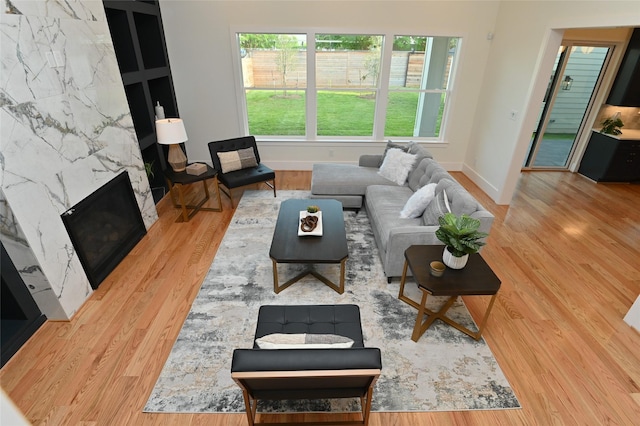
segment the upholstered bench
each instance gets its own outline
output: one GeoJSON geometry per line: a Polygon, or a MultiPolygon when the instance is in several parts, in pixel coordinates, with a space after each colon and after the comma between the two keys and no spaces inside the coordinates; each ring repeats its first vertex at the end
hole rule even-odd
{"type": "Polygon", "coordinates": [[[257,400],[347,398],[360,398],[362,407],[362,420],[358,424],[368,424],[374,385],[382,369],[380,349],[364,347],[359,308],[355,305],[292,305],[288,306],[262,306],[259,311],[253,349],[234,349],[231,370],[231,375],[243,392],[249,425],[255,424],[257,400]],[[266,336],[279,334],[298,335],[302,334],[343,336],[354,341],[350,348],[318,347],[312,344],[313,349],[302,348],[304,343],[297,348],[277,349],[261,349],[255,341],[266,336]]]}

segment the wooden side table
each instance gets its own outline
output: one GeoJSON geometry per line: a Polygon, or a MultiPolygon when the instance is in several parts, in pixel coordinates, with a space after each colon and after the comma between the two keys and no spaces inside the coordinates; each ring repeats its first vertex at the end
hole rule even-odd
{"type": "Polygon", "coordinates": [[[398,298],[418,310],[417,316],[412,335],[412,340],[417,342],[422,335],[435,320],[439,319],[479,341],[495,301],[501,282],[479,254],[471,254],[465,268],[458,270],[447,268],[442,277],[435,277],[430,274],[429,265],[431,261],[441,259],[444,246],[413,245],[405,251],[405,260],[398,298]],[[476,333],[466,327],[454,321],[445,315],[458,297],[463,295],[471,296],[492,295],[491,300],[476,333]],[[419,303],[404,295],[404,290],[407,268],[410,268],[414,278],[422,295],[419,303]],[[426,309],[427,295],[442,296],[450,296],[447,302],[436,312],[426,309]]]}
{"type": "Polygon", "coordinates": [[[222,211],[220,192],[217,179],[217,171],[206,164],[207,170],[203,174],[197,175],[192,175],[185,172],[175,172],[170,168],[164,171],[165,177],[169,186],[172,202],[175,208],[179,208],[183,211],[181,217],[183,222],[188,222],[199,210],[210,211],[214,211],[218,212],[222,211]],[[189,205],[185,203],[183,190],[183,186],[202,181],[205,194],[204,198],[195,205],[189,205]],[[210,194],[206,181],[210,179],[215,179],[215,184],[218,204],[217,208],[202,207],[210,198],[210,194]],[[177,196],[179,203],[176,199],[177,196]]]}

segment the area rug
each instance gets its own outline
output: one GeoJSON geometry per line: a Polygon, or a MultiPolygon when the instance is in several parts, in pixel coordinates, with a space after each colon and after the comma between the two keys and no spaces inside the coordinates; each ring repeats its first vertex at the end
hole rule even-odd
{"type": "MultiPolygon", "coordinates": [[[[397,298],[399,282],[387,283],[365,210],[344,212],[349,250],[345,281],[345,291],[342,296],[310,275],[278,294],[273,293],[272,263],[268,255],[280,203],[284,199],[309,197],[307,191],[279,191],[276,199],[270,191],[246,191],[239,204],[214,260],[145,407],[144,412],[187,412],[191,413],[244,412],[243,398],[240,390],[230,377],[231,354],[235,348],[252,348],[259,306],[267,304],[356,304],[360,306],[365,345],[381,348],[383,367],[373,396],[372,411],[438,411],[519,408],[519,403],[484,339],[477,341],[438,320],[415,344],[410,338],[416,315],[415,310],[397,298]]],[[[257,410],[264,412],[331,411],[353,411],[359,409],[357,402],[348,400],[325,400],[321,401],[293,401],[261,404],[257,410]]],[[[464,304],[460,300],[449,310],[448,315],[473,330],[477,329],[464,304]]],[[[278,270],[282,282],[299,272],[301,265],[283,264],[278,270]]],[[[337,282],[339,265],[317,265],[322,273],[337,282]]],[[[414,299],[419,295],[415,283],[408,281],[407,289],[414,299]]],[[[444,302],[443,298],[432,298],[431,309],[444,302]]]]}

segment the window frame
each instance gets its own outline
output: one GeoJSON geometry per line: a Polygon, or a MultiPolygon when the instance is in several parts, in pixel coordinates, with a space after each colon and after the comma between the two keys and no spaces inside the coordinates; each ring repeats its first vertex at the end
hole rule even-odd
{"type": "Polygon", "coordinates": [[[463,35],[457,34],[428,33],[404,29],[377,31],[368,29],[358,30],[352,29],[348,30],[317,28],[266,28],[238,26],[230,28],[233,63],[234,85],[236,89],[238,114],[241,118],[239,123],[242,134],[249,135],[249,129],[245,89],[243,81],[241,58],[239,45],[239,33],[268,34],[304,34],[307,39],[306,67],[307,73],[307,83],[304,89],[306,95],[305,115],[305,135],[254,135],[260,142],[317,142],[329,145],[334,142],[340,145],[352,142],[359,144],[374,142],[382,142],[389,139],[400,142],[413,141],[438,145],[447,144],[447,138],[449,117],[456,95],[455,87],[463,49],[463,35]],[[376,101],[372,136],[317,136],[317,98],[316,75],[316,34],[360,35],[365,34],[382,36],[381,59],[376,101]],[[423,37],[446,37],[458,39],[456,51],[449,74],[447,88],[443,90],[426,89],[419,92],[434,93],[444,93],[446,98],[438,137],[401,136],[384,136],[388,101],[391,60],[393,53],[393,41],[396,36],[403,36],[408,34],[423,37]]]}

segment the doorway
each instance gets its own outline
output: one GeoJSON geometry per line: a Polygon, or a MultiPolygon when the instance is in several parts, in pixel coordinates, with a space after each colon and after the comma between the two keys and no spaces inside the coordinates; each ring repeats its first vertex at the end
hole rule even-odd
{"type": "Polygon", "coordinates": [[[597,45],[589,43],[578,43],[564,42],[558,51],[545,96],[543,100],[538,120],[530,142],[529,150],[523,165],[523,170],[543,169],[548,170],[567,170],[575,150],[576,143],[584,130],[584,123],[593,105],[594,96],[598,89],[613,51],[613,45],[597,45]]]}

